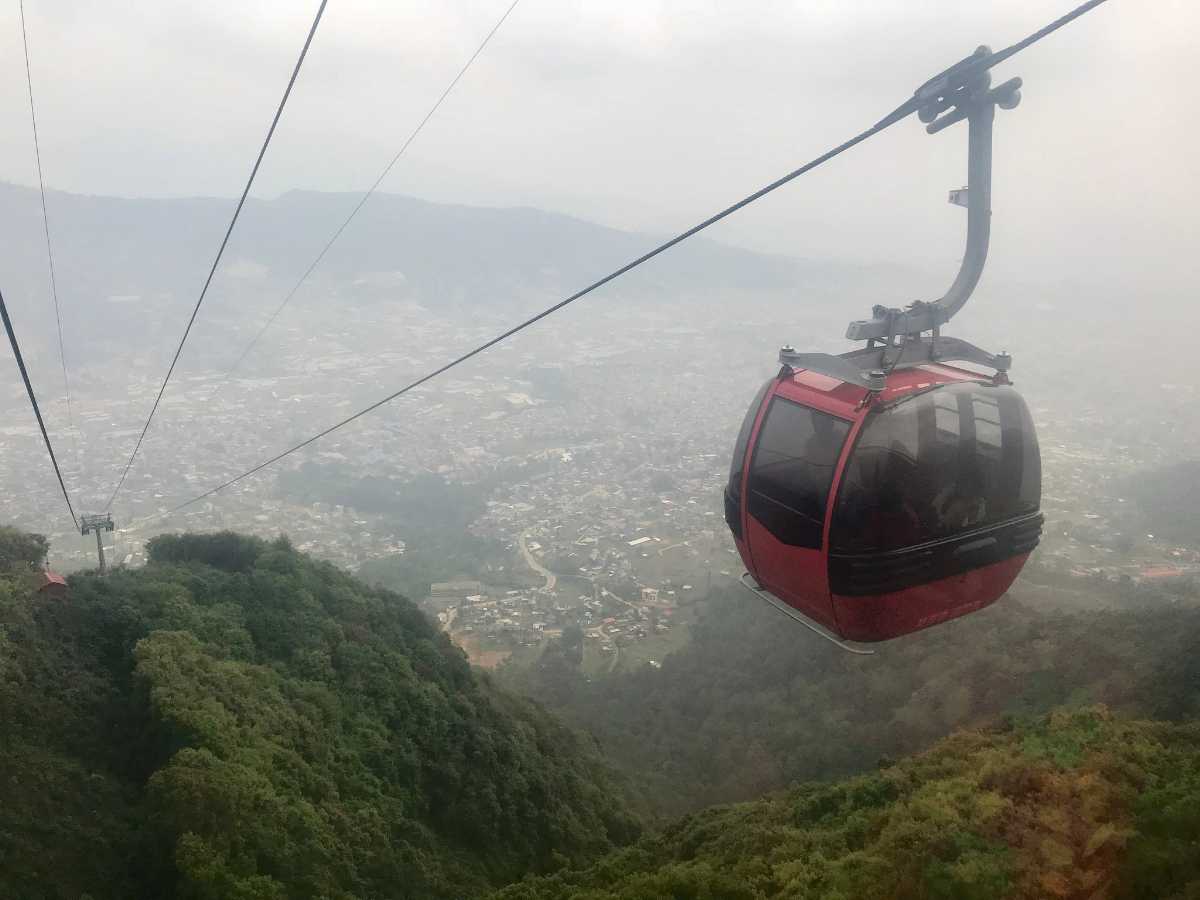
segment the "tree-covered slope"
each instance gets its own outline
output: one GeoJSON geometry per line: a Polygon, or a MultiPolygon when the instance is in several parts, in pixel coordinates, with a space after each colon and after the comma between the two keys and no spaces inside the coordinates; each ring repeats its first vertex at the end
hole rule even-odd
{"type": "Polygon", "coordinates": [[[742,591],[715,596],[704,609],[688,646],[664,659],[660,668],[647,665],[626,674],[588,679],[579,669],[576,655],[553,643],[532,668],[501,670],[501,678],[597,738],[606,756],[634,782],[649,811],[677,815],[713,804],[750,799],[796,782],[842,777],[873,769],[880,759],[918,752],[956,729],[986,724],[1005,714],[1032,715],[1060,706],[1101,702],[1125,714],[1155,718],[1189,718],[1200,714],[1200,608],[1139,595],[1137,611],[1103,611],[1098,604],[1074,612],[1037,609],[1010,598],[972,616],[877,647],[877,656],[850,656],[815,637],[742,591]]]}
{"type": "Polygon", "coordinates": [[[957,734],[924,754],[844,782],[826,785],[806,784],[762,800],[696,813],[589,867],[529,880],[498,892],[494,900],[766,900],[886,900],[1037,898],[1151,898],[1171,900],[1200,897],[1200,726],[1124,721],[1098,707],[1052,715],[1026,724],[957,734]]]}
{"type": "Polygon", "coordinates": [[[408,601],[299,554],[288,546],[227,534],[158,538],[146,569],[74,577],[66,599],[37,594],[28,567],[9,566],[0,582],[0,896],[30,898],[186,897],[191,898],[426,898],[470,896],[532,872],[583,863],[636,835],[635,824],[619,804],[592,752],[546,714],[473,675],[462,656],[408,601]]]}

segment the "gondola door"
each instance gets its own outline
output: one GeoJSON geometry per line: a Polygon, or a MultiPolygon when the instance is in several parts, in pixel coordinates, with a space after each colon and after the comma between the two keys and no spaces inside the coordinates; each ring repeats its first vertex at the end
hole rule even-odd
{"type": "Polygon", "coordinates": [[[775,395],[772,399],[754,440],[746,487],[746,542],[753,560],[753,570],[759,583],[787,603],[827,627],[836,629],[822,544],[829,491],[852,422],[775,395]]]}

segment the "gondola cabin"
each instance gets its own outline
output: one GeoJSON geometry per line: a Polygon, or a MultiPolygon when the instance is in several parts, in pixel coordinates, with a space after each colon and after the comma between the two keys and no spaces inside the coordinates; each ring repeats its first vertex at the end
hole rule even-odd
{"type": "Polygon", "coordinates": [[[877,643],[987,607],[1007,591],[1040,538],[1040,459],[1034,427],[1026,405],[1006,380],[936,362],[891,371],[875,391],[810,370],[787,368],[763,386],[750,408],[737,437],[725,500],[725,516],[747,569],[760,588],[842,639],[877,643]]]}

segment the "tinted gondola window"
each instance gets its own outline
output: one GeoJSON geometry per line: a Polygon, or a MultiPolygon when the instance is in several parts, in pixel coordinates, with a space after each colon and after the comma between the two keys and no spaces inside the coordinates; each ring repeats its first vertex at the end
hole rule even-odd
{"type": "Polygon", "coordinates": [[[773,385],[773,380],[769,380],[758,390],[749,408],[743,421],[737,437],[733,453],[729,478],[729,487],[732,493],[740,493],[742,476],[746,451],[756,418],[766,392],[773,385]]]}
{"type": "Polygon", "coordinates": [[[728,483],[725,492],[725,520],[736,538],[741,538],[741,521],[740,512],[742,481],[746,451],[756,418],[766,392],[774,382],[773,378],[767,381],[757,392],[745,416],[736,440],[732,458],[728,483]]]}
{"type": "Polygon", "coordinates": [[[772,402],[759,434],[750,468],[748,512],[781,541],[790,545],[811,548],[820,548],[828,494],[836,465],[850,426],[849,422],[777,397],[772,402]]]}
{"type": "Polygon", "coordinates": [[[1040,459],[1031,416],[1018,394],[1010,388],[969,382],[942,386],[898,402],[871,414],[849,459],[841,483],[830,540],[835,551],[851,553],[894,550],[997,524],[1038,510],[1040,499],[1040,459]]]}

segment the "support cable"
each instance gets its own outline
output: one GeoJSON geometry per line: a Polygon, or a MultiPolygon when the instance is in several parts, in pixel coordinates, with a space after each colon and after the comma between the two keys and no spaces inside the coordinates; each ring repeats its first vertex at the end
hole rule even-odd
{"type": "Polygon", "coordinates": [[[0,293],[0,314],[18,367],[61,490],[76,529],[79,530],[79,523],[74,510],[50,439],[47,432],[37,399],[28,374],[24,359],[1,291],[0,293]]]}
{"type": "Polygon", "coordinates": [[[559,302],[434,370],[378,401],[229,480],[162,514],[166,515],[184,508],[210,496],[256,473],[409,392],[569,305],[600,287],[614,280],[778,188],[876,134],[893,123],[885,119],[835,148],[674,237],[559,302]]]}
{"type": "Polygon", "coordinates": [[[246,184],[221,243],[161,386],[131,455],[104,509],[110,510],[127,477],[153,419],[208,290],[250,190],[294,86],[327,4],[328,0],[321,0],[320,4],[292,73],[246,184]]]}
{"type": "MultiPolygon", "coordinates": [[[[602,286],[616,279],[806,173],[829,161],[915,112],[930,99],[925,87],[936,82],[936,78],[928,82],[909,99],[875,124],[839,145],[668,240],[575,293],[472,349],[372,404],[212,488],[163,512],[146,517],[143,522],[172,514],[211,496],[249,477],[415,389],[562,309],[602,286]]],[[[1106,0],[1089,0],[1080,6],[1016,44],[997,53],[971,57],[945,72],[960,74],[966,67],[973,71],[985,70],[1031,45],[1106,0]]]]}
{"type": "Polygon", "coordinates": [[[315,258],[225,373],[209,398],[208,403],[213,400],[290,302],[338,239],[405,153],[485,48],[521,0],[514,0],[502,15],[410,134],[346,218],[333,233],[315,258]]]}
{"type": "Polygon", "coordinates": [[[34,143],[49,271],[51,294],[55,311],[60,358],[63,376],[69,428],[74,428],[72,402],[66,359],[62,319],[57,291],[55,269],[47,210],[45,186],[40,150],[40,145],[32,82],[29,50],[24,9],[24,0],[19,1],[19,14],[22,33],[32,129],[34,143]]]}
{"type": "Polygon", "coordinates": [[[1088,0],[1025,38],[990,56],[987,61],[987,69],[995,66],[1020,52],[1105,2],[1107,0],[1088,0]]]}

